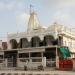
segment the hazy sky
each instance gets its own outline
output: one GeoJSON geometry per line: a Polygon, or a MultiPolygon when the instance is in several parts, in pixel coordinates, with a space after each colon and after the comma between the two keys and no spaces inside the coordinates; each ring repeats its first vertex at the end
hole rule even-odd
{"type": "Polygon", "coordinates": [[[9,33],[22,32],[26,30],[28,20],[29,16],[29,9],[31,7],[29,7],[31,3],[34,7],[34,10],[37,12],[39,20],[41,25],[45,26],[49,26],[50,25],[54,22],[61,23],[59,24],[63,24],[65,25],[73,28],[74,27],[75,29],[75,0],[0,0],[0,39],[4,39],[5,36],[6,38],[7,32],[9,33]]]}

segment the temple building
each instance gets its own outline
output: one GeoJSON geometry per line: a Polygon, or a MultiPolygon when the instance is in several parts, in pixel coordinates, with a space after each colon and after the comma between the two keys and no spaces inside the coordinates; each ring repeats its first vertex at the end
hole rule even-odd
{"type": "Polygon", "coordinates": [[[10,34],[9,33],[7,38],[8,38],[7,42],[8,46],[8,49],[2,50],[0,50],[0,67],[4,68],[7,67],[11,67],[16,68],[16,67],[20,68],[24,68],[24,66],[27,66],[29,68],[34,68],[35,66],[35,68],[40,65],[42,65],[44,67],[59,67],[58,62],[61,59],[68,59],[75,58],[75,33],[71,32],[71,29],[68,28],[63,25],[61,25],[57,23],[56,22],[51,25],[47,27],[45,27],[41,26],[41,25],[37,17],[37,13],[33,11],[32,13],[31,11],[30,17],[28,23],[28,27],[26,32],[16,33],[10,34]]]}

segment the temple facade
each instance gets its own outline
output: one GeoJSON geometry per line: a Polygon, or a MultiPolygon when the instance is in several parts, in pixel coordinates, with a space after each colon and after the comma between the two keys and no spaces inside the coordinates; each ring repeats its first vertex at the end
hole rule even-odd
{"type": "Polygon", "coordinates": [[[24,66],[27,66],[29,68],[37,68],[37,66],[42,65],[44,67],[59,67],[58,61],[60,60],[58,59],[64,59],[65,53],[60,50],[60,48],[67,48],[69,51],[71,56],[66,56],[67,59],[75,58],[75,33],[71,31],[71,29],[57,23],[53,23],[53,24],[47,27],[45,27],[41,26],[41,25],[38,19],[37,14],[37,13],[33,11],[30,15],[30,18],[29,18],[27,31],[25,32],[18,33],[8,34],[8,39],[7,41],[8,47],[7,51],[6,49],[4,50],[0,50],[0,67],[4,68],[3,67],[3,66],[6,67],[13,67],[24,68],[24,66]]]}

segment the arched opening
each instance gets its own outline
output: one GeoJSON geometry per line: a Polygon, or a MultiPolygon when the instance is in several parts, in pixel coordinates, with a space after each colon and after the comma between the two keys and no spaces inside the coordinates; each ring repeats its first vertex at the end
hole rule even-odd
{"type": "Polygon", "coordinates": [[[58,36],[58,45],[61,46],[63,45],[63,37],[62,36],[58,36]]]}
{"type": "Polygon", "coordinates": [[[62,46],[63,42],[62,38],[63,40],[63,37],[59,36],[58,37],[58,38],[53,41],[53,45],[57,45],[62,46]]]}
{"type": "Polygon", "coordinates": [[[44,42],[43,40],[44,46],[53,45],[54,37],[51,35],[46,35],[44,38],[44,42]]]}
{"type": "Polygon", "coordinates": [[[16,49],[18,45],[16,40],[15,39],[11,39],[10,41],[11,47],[12,49],[16,49]]]}
{"type": "Polygon", "coordinates": [[[39,47],[40,45],[40,38],[37,36],[33,37],[32,36],[31,42],[31,46],[34,47],[39,47]]]}
{"type": "Polygon", "coordinates": [[[20,48],[27,48],[29,46],[29,42],[28,42],[27,38],[21,38],[20,41],[19,46],[20,44],[20,48]]]}

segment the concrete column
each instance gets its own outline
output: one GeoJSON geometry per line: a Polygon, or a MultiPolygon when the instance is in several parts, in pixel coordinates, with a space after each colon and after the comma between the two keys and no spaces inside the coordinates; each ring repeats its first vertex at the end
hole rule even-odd
{"type": "Polygon", "coordinates": [[[72,59],[73,63],[73,69],[75,72],[75,58],[72,59]]]}
{"type": "Polygon", "coordinates": [[[30,51],[29,53],[29,61],[30,59],[30,51]]]}
{"type": "Polygon", "coordinates": [[[29,69],[30,68],[31,69],[34,64],[32,64],[32,60],[30,54],[31,56],[31,52],[29,52],[29,61],[27,65],[29,69]]]}
{"type": "Polygon", "coordinates": [[[56,68],[59,69],[59,58],[57,49],[57,45],[56,47],[56,68]]]}
{"type": "Polygon", "coordinates": [[[30,51],[29,54],[29,63],[33,62],[32,61],[31,57],[30,56],[30,51]]]}
{"type": "Polygon", "coordinates": [[[43,57],[43,52],[41,52],[41,56],[43,57]]]}
{"type": "Polygon", "coordinates": [[[41,52],[42,62],[42,66],[43,64],[44,61],[43,60],[43,52],[41,52]]]}
{"type": "Polygon", "coordinates": [[[5,63],[4,55],[3,53],[3,68],[5,65],[4,61],[5,63]]]}
{"type": "Polygon", "coordinates": [[[7,67],[8,62],[6,58],[5,61],[5,67],[7,67]]]}
{"type": "Polygon", "coordinates": [[[18,60],[19,57],[19,53],[17,53],[17,68],[19,64],[19,58],[18,60]]]}
{"type": "Polygon", "coordinates": [[[11,45],[9,41],[8,43],[7,41],[8,49],[11,49],[11,45]]]}
{"type": "Polygon", "coordinates": [[[43,57],[43,52],[41,52],[42,62],[43,67],[46,67],[46,57],[43,57]]]}
{"type": "Polygon", "coordinates": [[[42,59],[42,63],[43,67],[46,67],[46,57],[43,57],[42,59]]]}

